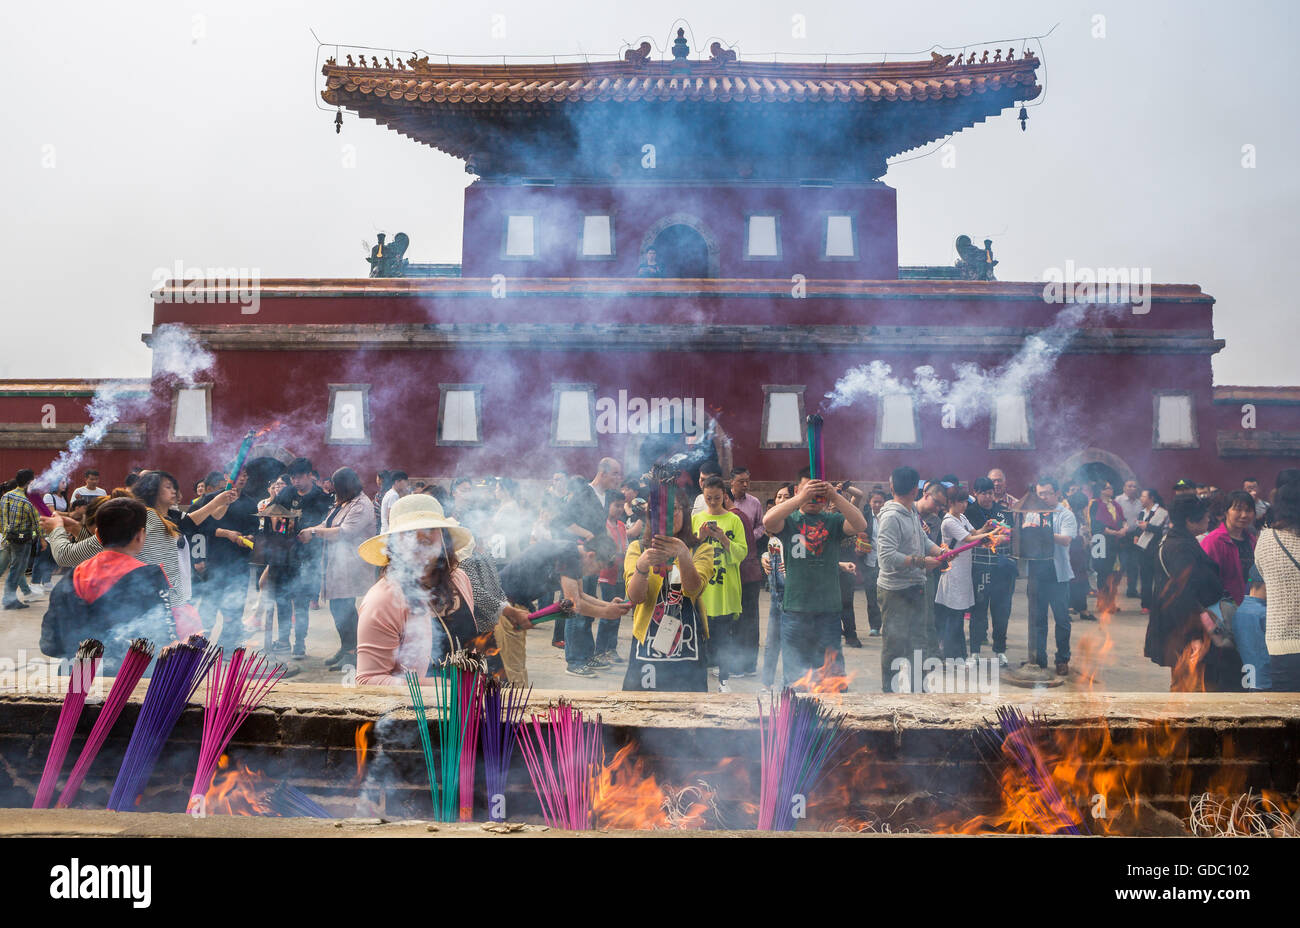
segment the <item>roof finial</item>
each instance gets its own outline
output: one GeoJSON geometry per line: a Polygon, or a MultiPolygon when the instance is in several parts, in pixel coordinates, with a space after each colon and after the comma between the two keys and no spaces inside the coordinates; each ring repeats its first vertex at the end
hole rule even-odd
{"type": "Polygon", "coordinates": [[[672,51],[674,58],[681,62],[687,59],[690,53],[690,49],[684,34],[684,27],[679,27],[677,31],[677,36],[673,44],[672,51]]]}

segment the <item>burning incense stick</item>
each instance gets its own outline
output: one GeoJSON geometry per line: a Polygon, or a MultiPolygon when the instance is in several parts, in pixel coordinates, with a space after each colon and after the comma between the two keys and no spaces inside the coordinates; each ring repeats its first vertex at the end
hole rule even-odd
{"type": "Polygon", "coordinates": [[[69,682],[41,779],[36,792],[33,809],[48,808],[71,741],[74,734],[90,687],[97,672],[104,649],[103,643],[95,639],[86,639],[81,642],[77,651],[69,682]]]}
{"type": "Polygon", "coordinates": [[[243,647],[232,650],[229,663],[224,663],[219,648],[207,674],[207,689],[199,761],[189,800],[189,808],[203,801],[204,792],[213,779],[221,756],[236,732],[250,713],[261,703],[287,671],[283,664],[271,664],[261,652],[246,652],[243,647]]]}
{"type": "MultiPolygon", "coordinates": [[[[1061,795],[1041,751],[1042,726],[1040,716],[1027,717],[1014,706],[1001,706],[996,711],[996,721],[978,730],[980,741],[1013,766],[1028,788],[1024,792],[1030,819],[1052,829],[1049,833],[1078,835],[1087,833],[1083,817],[1072,810],[1061,795]]],[[[1004,793],[1008,784],[1003,782],[1004,793]]]]}
{"type": "Polygon", "coordinates": [[[844,728],[844,716],[831,714],[816,698],[797,694],[788,687],[772,698],[767,710],[759,698],[759,720],[761,773],[758,830],[792,831],[795,827],[795,796],[810,796],[821,780],[832,756],[846,744],[849,734],[844,728]]]}
{"type": "Polygon", "coordinates": [[[90,767],[128,700],[153,657],[154,647],[148,640],[142,638],[133,640],[114,680],[113,684],[82,750],[56,803],[56,807],[63,808],[69,806],[76,796],[90,767]]]}
{"type": "Polygon", "coordinates": [[[505,821],[505,790],[508,774],[524,710],[532,688],[525,692],[514,686],[503,686],[489,677],[485,684],[482,706],[482,740],[489,818],[493,821],[505,821]]]}
{"type": "Polygon", "coordinates": [[[574,601],[567,599],[563,599],[529,614],[526,618],[531,622],[536,623],[555,620],[572,614],[574,609],[574,601]]]}
{"type": "Polygon", "coordinates": [[[160,653],[117,777],[109,797],[108,808],[115,811],[130,811],[138,803],[164,745],[189,700],[220,651],[209,647],[206,638],[193,634],[184,642],[168,646],[160,653]]]}
{"type": "Polygon", "coordinates": [[[810,479],[825,480],[825,467],[823,429],[823,418],[817,414],[807,416],[807,442],[809,455],[810,479]]]}
{"type": "Polygon", "coordinates": [[[603,727],[599,715],[594,722],[584,721],[582,713],[561,699],[559,705],[548,709],[546,727],[535,713],[531,717],[531,724],[522,725],[519,741],[532,782],[542,807],[543,816],[551,827],[582,830],[591,828],[594,784],[599,775],[603,759],[603,727]]]}

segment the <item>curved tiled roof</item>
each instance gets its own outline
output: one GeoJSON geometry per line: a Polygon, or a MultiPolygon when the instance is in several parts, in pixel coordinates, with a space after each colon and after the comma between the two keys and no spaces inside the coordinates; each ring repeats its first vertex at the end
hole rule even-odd
{"type": "Polygon", "coordinates": [[[339,65],[331,60],[322,69],[327,81],[323,99],[333,104],[342,103],[339,92],[395,101],[448,104],[674,101],[709,102],[834,102],[927,101],[1022,87],[1024,100],[1038,95],[1035,71],[1040,61],[1032,55],[1024,59],[962,65],[921,62],[862,64],[728,63],[693,62],[686,66],[658,62],[537,65],[426,65],[410,70],[339,65]]]}

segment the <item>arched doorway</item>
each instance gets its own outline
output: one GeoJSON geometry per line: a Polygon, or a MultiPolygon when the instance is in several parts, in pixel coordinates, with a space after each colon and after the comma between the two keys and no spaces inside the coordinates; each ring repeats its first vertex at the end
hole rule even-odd
{"type": "Polygon", "coordinates": [[[653,247],[657,253],[657,262],[663,270],[661,276],[671,278],[713,278],[719,276],[719,248],[717,242],[698,217],[683,213],[677,213],[664,217],[652,225],[643,238],[640,254],[653,247]]]}
{"type": "Polygon", "coordinates": [[[1062,482],[1062,491],[1070,483],[1093,485],[1108,480],[1115,488],[1117,494],[1122,491],[1124,482],[1136,478],[1133,471],[1121,457],[1097,448],[1088,448],[1071,456],[1064,461],[1059,469],[1062,482]]]}
{"type": "Polygon", "coordinates": [[[652,246],[656,249],[658,262],[663,269],[663,276],[670,278],[705,278],[710,276],[707,244],[699,232],[688,226],[679,224],[667,227],[656,237],[652,246]]]}

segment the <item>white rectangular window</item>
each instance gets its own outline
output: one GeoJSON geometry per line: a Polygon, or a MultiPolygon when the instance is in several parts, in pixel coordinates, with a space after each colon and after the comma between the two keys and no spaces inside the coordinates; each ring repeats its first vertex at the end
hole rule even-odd
{"type": "Polygon", "coordinates": [[[746,233],[746,249],[745,254],[747,258],[776,257],[780,256],[777,220],[776,215],[750,215],[748,219],[746,233]]]}
{"type": "Polygon", "coordinates": [[[536,256],[535,227],[536,221],[534,216],[525,214],[507,216],[505,253],[506,257],[532,257],[536,256]]]}
{"type": "Polygon", "coordinates": [[[857,256],[853,216],[844,214],[830,214],[826,218],[824,258],[853,258],[857,256]]]}
{"type": "Polygon", "coordinates": [[[440,394],[438,424],[438,445],[477,446],[482,444],[481,405],[482,384],[440,384],[440,394]]]}
{"type": "Polygon", "coordinates": [[[762,417],[761,448],[769,449],[802,447],[806,442],[803,385],[764,385],[764,405],[762,417]]]}
{"type": "Polygon", "coordinates": [[[552,384],[553,394],[553,405],[551,435],[551,444],[555,446],[576,447],[596,447],[594,384],[552,384]]]}
{"type": "Polygon", "coordinates": [[[582,242],[582,255],[589,257],[605,257],[613,255],[612,217],[608,215],[585,215],[583,219],[582,242]]]}
{"type": "Polygon", "coordinates": [[[990,449],[1033,449],[1026,398],[1023,394],[996,395],[991,412],[991,426],[990,449]]]}
{"type": "Polygon", "coordinates": [[[1154,427],[1153,446],[1157,448],[1197,448],[1198,442],[1191,397],[1188,393],[1157,391],[1154,395],[1154,427]]]}
{"type": "Polygon", "coordinates": [[[178,388],[174,391],[172,404],[169,440],[175,442],[211,442],[211,384],[200,384],[190,388],[178,388]]]}
{"type": "Polygon", "coordinates": [[[331,384],[326,439],[326,444],[369,444],[370,440],[368,384],[331,384]]]}
{"type": "Polygon", "coordinates": [[[886,449],[919,448],[920,444],[915,405],[912,396],[905,394],[896,394],[879,397],[876,427],[876,447],[886,449]]]}

